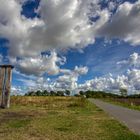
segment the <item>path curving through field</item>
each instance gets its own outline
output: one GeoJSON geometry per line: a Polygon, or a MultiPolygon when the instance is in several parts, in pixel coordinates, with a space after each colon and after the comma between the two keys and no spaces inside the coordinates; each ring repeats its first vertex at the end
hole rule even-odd
{"type": "Polygon", "coordinates": [[[115,105],[108,103],[105,102],[97,99],[89,99],[89,101],[93,103],[97,106],[102,109],[109,114],[122,123],[123,123],[131,130],[137,134],[139,134],[140,136],[140,111],[133,110],[123,107],[115,105]]]}

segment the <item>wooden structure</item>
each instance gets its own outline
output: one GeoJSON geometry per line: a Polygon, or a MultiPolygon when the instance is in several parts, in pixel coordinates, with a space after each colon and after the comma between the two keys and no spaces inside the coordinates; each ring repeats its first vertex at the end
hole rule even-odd
{"type": "Polygon", "coordinates": [[[10,106],[10,90],[11,86],[12,72],[13,66],[11,65],[0,65],[0,104],[1,108],[9,108],[10,106]]]}

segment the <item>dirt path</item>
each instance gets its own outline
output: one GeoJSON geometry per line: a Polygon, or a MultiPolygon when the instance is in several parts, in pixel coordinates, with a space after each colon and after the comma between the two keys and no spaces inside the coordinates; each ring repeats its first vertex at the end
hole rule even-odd
{"type": "Polygon", "coordinates": [[[131,130],[137,134],[139,134],[140,136],[140,111],[139,111],[128,109],[124,107],[119,106],[104,102],[105,101],[101,101],[96,99],[88,99],[97,106],[102,109],[106,112],[112,116],[116,119],[123,123],[131,130]]]}

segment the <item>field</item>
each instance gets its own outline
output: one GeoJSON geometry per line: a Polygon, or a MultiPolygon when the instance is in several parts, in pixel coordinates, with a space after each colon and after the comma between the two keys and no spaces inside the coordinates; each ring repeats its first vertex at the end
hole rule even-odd
{"type": "Polygon", "coordinates": [[[127,128],[109,116],[100,109],[83,98],[73,97],[11,97],[11,109],[0,109],[0,140],[140,140],[140,136],[136,135],[128,130],[127,128]]]}
{"type": "Polygon", "coordinates": [[[131,109],[140,110],[140,98],[105,98],[107,99],[104,98],[103,100],[111,103],[126,107],[131,109]]]}
{"type": "Polygon", "coordinates": [[[124,103],[131,105],[134,104],[132,105],[140,106],[140,98],[119,98],[117,99],[118,98],[114,99],[119,102],[124,103]]]}

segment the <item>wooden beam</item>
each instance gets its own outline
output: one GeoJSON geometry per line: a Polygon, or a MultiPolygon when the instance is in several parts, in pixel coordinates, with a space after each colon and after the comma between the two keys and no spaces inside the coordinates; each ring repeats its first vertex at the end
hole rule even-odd
{"type": "Polygon", "coordinates": [[[12,72],[12,68],[14,68],[10,65],[4,65],[0,66],[0,92],[1,96],[0,103],[2,108],[9,108],[10,106],[10,92],[11,86],[12,72]]]}

